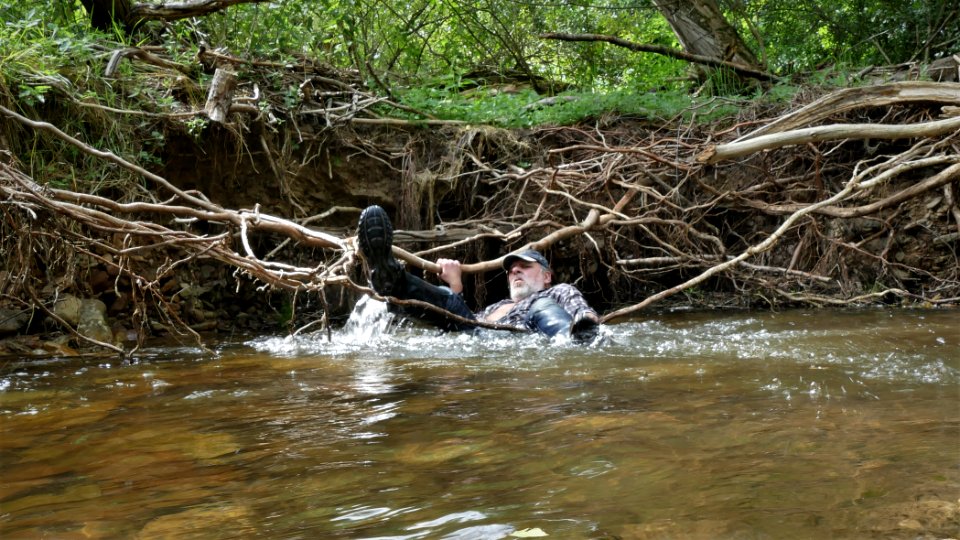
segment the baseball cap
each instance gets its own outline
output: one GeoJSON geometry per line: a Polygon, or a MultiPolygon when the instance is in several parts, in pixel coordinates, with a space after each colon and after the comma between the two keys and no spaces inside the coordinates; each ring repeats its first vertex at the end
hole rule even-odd
{"type": "Polygon", "coordinates": [[[528,262],[535,262],[540,264],[546,270],[550,270],[549,264],[545,257],[539,252],[535,250],[526,250],[509,254],[503,260],[503,269],[508,272],[515,261],[522,260],[528,262]]]}

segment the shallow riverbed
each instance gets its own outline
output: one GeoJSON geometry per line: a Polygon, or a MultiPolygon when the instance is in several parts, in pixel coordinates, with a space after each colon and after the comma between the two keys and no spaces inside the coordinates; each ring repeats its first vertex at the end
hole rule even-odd
{"type": "Polygon", "coordinates": [[[960,311],[886,310],[660,314],[604,328],[605,343],[583,347],[512,334],[446,335],[406,327],[387,334],[373,304],[361,318],[331,335],[262,338],[221,343],[213,355],[188,347],[156,347],[143,351],[131,365],[86,360],[0,361],[0,535],[4,538],[411,538],[494,539],[544,535],[555,538],[956,538],[960,524],[960,311]]]}

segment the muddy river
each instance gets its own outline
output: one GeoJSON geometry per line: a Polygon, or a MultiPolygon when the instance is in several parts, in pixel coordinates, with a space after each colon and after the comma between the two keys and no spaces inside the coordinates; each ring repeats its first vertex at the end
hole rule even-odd
{"type": "Polygon", "coordinates": [[[440,335],[422,328],[392,326],[372,302],[343,329],[314,335],[230,338],[206,353],[188,344],[151,346],[127,364],[108,359],[0,360],[0,538],[57,538],[505,539],[516,538],[956,538],[960,530],[960,310],[872,310],[654,314],[604,328],[605,342],[586,347],[515,334],[440,335]]]}

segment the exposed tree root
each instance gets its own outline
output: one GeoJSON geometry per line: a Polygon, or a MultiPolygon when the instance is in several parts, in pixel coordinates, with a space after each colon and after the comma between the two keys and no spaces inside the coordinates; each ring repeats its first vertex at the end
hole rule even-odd
{"type": "MultiPolygon", "coordinates": [[[[875,108],[857,109],[847,96],[823,98],[822,104],[836,104],[836,112],[800,108],[795,115],[809,121],[830,121],[833,126],[804,127],[794,120],[779,120],[738,141],[714,145],[693,126],[671,126],[670,132],[633,128],[546,128],[521,141],[504,131],[448,126],[446,153],[411,139],[401,163],[368,138],[341,133],[365,159],[391,167],[402,180],[403,201],[397,204],[396,256],[429,274],[440,269],[431,260],[439,256],[480,259],[463,265],[464,273],[478,275],[499,270],[504,253],[528,246],[549,252],[561,280],[577,283],[596,306],[607,307],[604,322],[625,318],[680,292],[727,290],[744,297],[746,304],[848,305],[897,299],[939,305],[956,303],[960,297],[958,180],[960,176],[960,138],[955,118],[931,121],[930,102],[953,103],[958,85],[923,87],[923,103],[892,98],[905,90],[875,90],[887,107],[881,119],[852,129],[843,115],[876,113],[875,108]],[[804,146],[782,149],[784,140],[804,146]]],[[[335,288],[370,294],[360,283],[353,237],[308,226],[316,216],[298,221],[259,211],[227,209],[150,171],[70,136],[49,123],[32,120],[0,106],[0,114],[27,127],[44,132],[98,159],[106,160],[153,183],[149,190],[170,199],[121,201],[41,185],[22,171],[9,153],[0,160],[0,191],[6,252],[19,259],[4,276],[3,295],[35,303],[51,300],[30,295],[32,279],[49,279],[60,249],[79,253],[125,278],[139,304],[140,325],[149,308],[179,328],[188,328],[170,304],[170,292],[162,290],[162,277],[194,260],[215,260],[236,269],[236,280],[245,277],[271,288],[318,294],[329,312],[327,292],[335,288]],[[313,248],[318,260],[305,264],[275,259],[290,253],[284,243],[313,248]],[[151,260],[165,260],[159,268],[149,268],[151,260]]],[[[303,115],[326,114],[326,125],[355,125],[357,111],[331,107],[303,115]]],[[[274,151],[275,174],[282,179],[294,158],[283,151],[274,151]]],[[[486,281],[479,276],[470,286],[478,302],[486,298],[486,281]]],[[[298,123],[299,136],[306,140],[310,134],[298,123]]],[[[745,110],[740,125],[753,124],[745,110]]]]}

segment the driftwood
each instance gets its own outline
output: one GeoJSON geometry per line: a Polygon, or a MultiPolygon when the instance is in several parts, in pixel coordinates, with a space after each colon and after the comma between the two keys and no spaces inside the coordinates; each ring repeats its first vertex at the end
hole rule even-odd
{"type": "Polygon", "coordinates": [[[923,77],[935,82],[957,82],[960,78],[960,52],[952,55],[936,59],[927,63],[922,63],[915,61],[908,62],[890,66],[869,66],[857,74],[857,79],[873,80],[878,83],[885,82],[908,80],[917,80],[923,77]]]}
{"type": "MultiPolygon", "coordinates": [[[[111,250],[120,258],[131,253],[173,246],[185,252],[184,261],[200,256],[214,259],[234,267],[262,282],[294,291],[300,290],[317,291],[331,285],[342,286],[378,299],[400,305],[417,307],[441,313],[454,320],[489,329],[517,331],[514,327],[490,322],[469,320],[421,301],[382,297],[371,289],[355,283],[344,275],[344,270],[354,263],[356,248],[353,238],[341,240],[310,230],[295,222],[256,212],[221,209],[215,212],[167,203],[118,203],[110,199],[40,186],[5,160],[0,161],[0,194],[29,210],[32,215],[42,208],[67,217],[92,229],[138,237],[149,242],[145,247],[111,250]],[[309,268],[263,260],[250,248],[249,235],[257,231],[278,233],[307,245],[320,236],[324,241],[319,244],[329,248],[336,247],[342,255],[338,262],[326,268],[309,268]],[[231,234],[197,235],[151,223],[128,220],[117,215],[144,214],[175,216],[179,220],[199,220],[235,224],[242,250],[231,248],[231,234]]],[[[114,345],[99,342],[78,334],[43,305],[31,287],[27,292],[36,305],[82,339],[117,352],[123,352],[114,345]]],[[[436,266],[395,247],[397,255],[411,263],[432,267],[436,266]]],[[[158,280],[144,283],[144,288],[161,297],[155,290],[158,280]]],[[[121,262],[116,269],[124,270],[121,262]]]]}
{"type": "MultiPolygon", "coordinates": [[[[657,301],[704,282],[709,278],[772,248],[786,233],[792,226],[807,215],[816,212],[820,209],[834,205],[848,199],[856,190],[872,187],[889,178],[864,176],[858,175],[850,180],[843,189],[829,198],[818,202],[803,206],[788,216],[778,228],[764,240],[746,250],[739,255],[712,267],[693,278],[649,297],[642,302],[610,313],[603,317],[604,322],[624,317],[641,310],[657,301]]],[[[932,178],[933,182],[927,182],[924,188],[908,195],[912,196],[960,177],[960,162],[946,168],[932,178]]]]}
{"type": "Polygon", "coordinates": [[[900,139],[916,137],[931,137],[960,130],[960,119],[949,113],[951,107],[960,106],[960,84],[911,81],[868,87],[844,89],[830,94],[792,113],[774,121],[730,143],[710,146],[696,158],[702,163],[713,163],[783,146],[842,139],[900,139]],[[818,122],[833,115],[842,114],[854,109],[888,106],[895,103],[939,103],[944,106],[946,119],[909,125],[859,124],[846,124],[798,129],[802,126],[818,122]]]}

